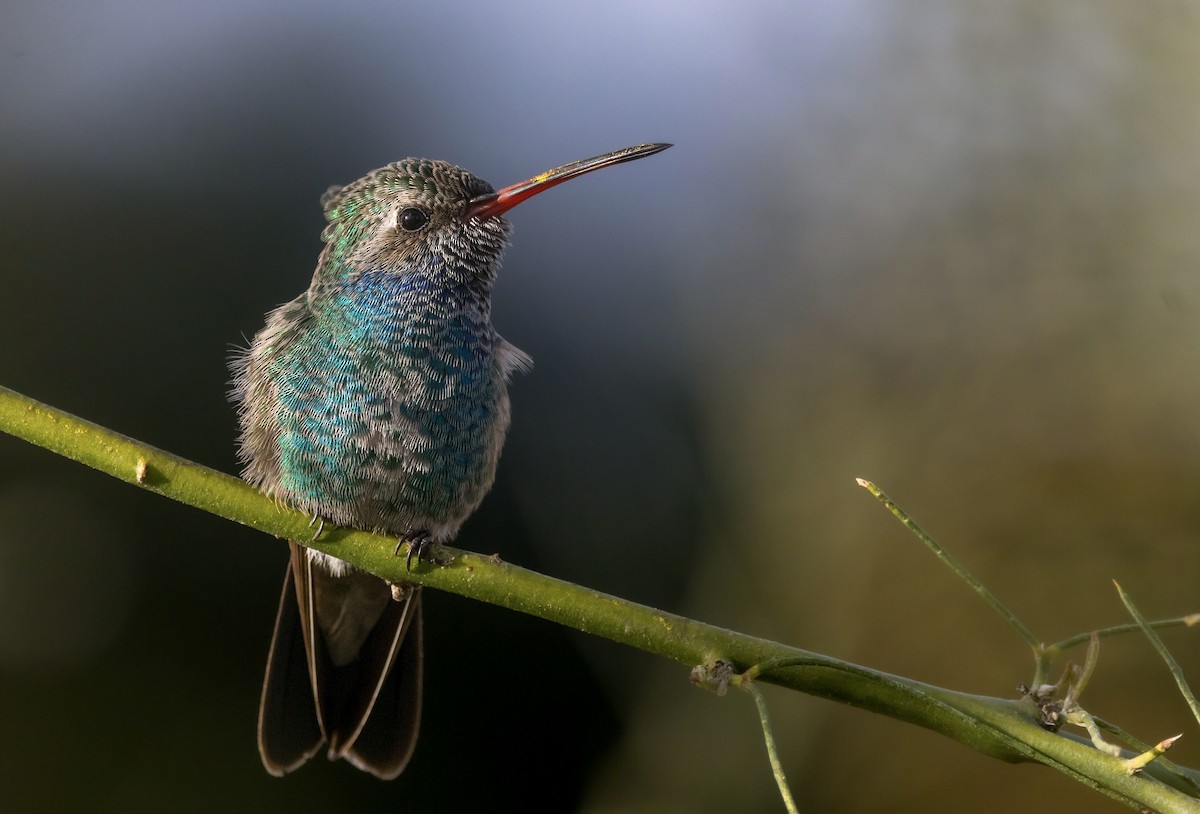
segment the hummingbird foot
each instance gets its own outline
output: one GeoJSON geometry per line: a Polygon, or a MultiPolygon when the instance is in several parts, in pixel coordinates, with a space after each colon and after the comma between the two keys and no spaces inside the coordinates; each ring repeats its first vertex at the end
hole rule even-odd
{"type": "Polygon", "coordinates": [[[312,528],[315,523],[317,528],[312,537],[312,541],[315,541],[319,539],[324,529],[324,519],[317,514],[314,514],[309,523],[309,528],[312,528]]]}
{"type": "Polygon", "coordinates": [[[400,550],[406,543],[409,547],[406,562],[406,571],[411,571],[411,566],[414,556],[419,564],[424,560],[433,560],[432,553],[437,545],[428,531],[420,530],[406,533],[399,538],[395,551],[395,556],[399,556],[400,550]]]}

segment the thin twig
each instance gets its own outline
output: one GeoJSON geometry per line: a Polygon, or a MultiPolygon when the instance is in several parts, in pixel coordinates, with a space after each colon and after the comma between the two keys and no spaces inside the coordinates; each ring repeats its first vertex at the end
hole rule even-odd
{"type": "Polygon", "coordinates": [[[798,809],[787,782],[772,731],[765,699],[761,690],[751,681],[747,681],[741,687],[751,694],[757,707],[769,760],[775,780],[786,808],[789,814],[798,814],[798,809]]]}
{"type": "MultiPolygon", "coordinates": [[[[1069,649],[1088,642],[1093,633],[1101,638],[1105,638],[1143,630],[1141,626],[1135,623],[1126,623],[1092,631],[1082,632],[1045,646],[1044,650],[1048,656],[1052,657],[1069,649]]],[[[1188,615],[1166,619],[1156,620],[1148,622],[1149,626],[1157,630],[1178,627],[1190,627],[1200,624],[1200,613],[1194,613],[1188,615]]]]}
{"type": "Polygon", "coordinates": [[[1200,706],[1183,673],[1181,668],[1159,636],[1154,631],[1134,604],[1132,599],[1114,579],[1114,584],[1118,591],[1121,600],[1163,660],[1175,681],[1180,692],[1196,720],[1200,723],[1200,706]]]}
{"type": "Polygon", "coordinates": [[[902,509],[896,504],[875,484],[858,477],[855,481],[869,492],[961,579],[965,582],[997,612],[1030,646],[1037,654],[1042,648],[1041,642],[1024,623],[985,586],[968,571],[965,566],[938,543],[926,532],[902,509]]]}

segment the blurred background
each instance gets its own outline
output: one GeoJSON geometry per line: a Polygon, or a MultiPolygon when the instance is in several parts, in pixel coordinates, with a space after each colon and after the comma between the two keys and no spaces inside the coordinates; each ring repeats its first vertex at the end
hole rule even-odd
{"type": "MultiPolygon", "coordinates": [[[[1024,644],[853,481],[876,480],[1048,641],[1127,618],[1109,581],[1117,577],[1150,617],[1200,611],[1200,374],[1200,4],[1178,1],[807,0],[803,2],[611,2],[590,8],[551,3],[17,2],[0,9],[1,384],[225,472],[237,472],[226,360],[273,308],[306,288],[320,248],[320,192],[408,154],[447,159],[500,186],[574,159],[645,141],[675,141],[672,151],[565,185],[520,208],[493,312],[499,330],[537,361],[512,387],[514,422],[495,489],[459,538],[463,547],[696,618],[963,691],[1010,697],[1032,671],[1024,644]]],[[[287,553],[283,543],[120,483],[0,435],[0,792],[5,810],[184,811],[781,811],[750,699],[696,692],[684,667],[494,608],[436,593],[427,600],[427,699],[421,743],[407,773],[389,785],[320,759],[281,781],[262,771],[253,739],[259,687],[287,553]]],[[[935,734],[817,699],[768,688],[783,760],[802,808],[809,811],[1118,811],[1120,807],[1045,767],[1000,765],[935,734]]],[[[1160,663],[1139,636],[1105,642],[1084,706],[1150,741],[1187,731],[1172,757],[1200,765],[1200,737],[1160,663]]],[[[1165,636],[1194,680],[1200,679],[1197,633],[1165,636]]]]}

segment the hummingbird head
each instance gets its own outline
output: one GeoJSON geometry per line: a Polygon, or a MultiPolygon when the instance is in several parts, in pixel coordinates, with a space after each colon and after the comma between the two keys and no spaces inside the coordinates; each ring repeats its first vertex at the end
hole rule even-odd
{"type": "Polygon", "coordinates": [[[328,224],[322,236],[340,277],[353,277],[370,270],[401,273],[408,268],[443,269],[451,274],[493,278],[511,226],[503,217],[464,220],[463,215],[472,199],[493,193],[493,187],[460,168],[441,161],[411,158],[387,165],[346,186],[328,189],[321,201],[328,224]]]}
{"type": "Polygon", "coordinates": [[[494,279],[511,226],[502,214],[530,197],[570,179],[601,168],[647,156],[665,150],[669,144],[643,144],[559,167],[498,191],[463,169],[441,161],[411,158],[385,166],[344,187],[333,187],[320,200],[329,224],[323,234],[327,246],[317,273],[319,278],[329,275],[345,281],[366,273],[403,273],[417,268],[467,281],[472,279],[488,283],[494,279]]]}

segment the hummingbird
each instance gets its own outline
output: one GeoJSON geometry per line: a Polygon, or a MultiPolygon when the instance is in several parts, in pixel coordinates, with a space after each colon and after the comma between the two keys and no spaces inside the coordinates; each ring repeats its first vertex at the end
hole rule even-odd
{"type": "MultiPolygon", "coordinates": [[[[418,561],[454,536],[491,487],[511,416],[507,385],[512,374],[530,368],[531,358],[498,335],[491,321],[491,294],[511,227],[503,213],[549,188],[592,171],[655,154],[672,145],[658,143],[635,146],[558,167],[498,191],[466,170],[442,161],[412,158],[389,164],[344,187],[332,187],[320,198],[327,224],[322,234],[324,245],[308,290],[271,312],[250,345],[232,358],[232,394],[240,424],[239,454],[245,479],[282,503],[311,515],[319,533],[325,522],[393,535],[418,561]]],[[[299,767],[325,746],[329,760],[342,759],[382,779],[396,778],[410,761],[419,729],[422,691],[422,603],[419,585],[392,585],[343,561],[290,541],[290,554],[265,675],[258,721],[258,746],[265,769],[278,777],[299,767]]]]}

